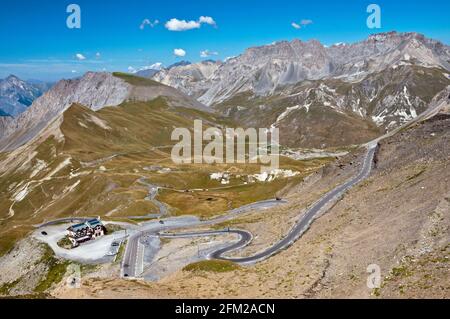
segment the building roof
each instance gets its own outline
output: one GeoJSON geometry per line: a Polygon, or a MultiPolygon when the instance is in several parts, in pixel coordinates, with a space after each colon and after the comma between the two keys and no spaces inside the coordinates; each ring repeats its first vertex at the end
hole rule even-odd
{"type": "Polygon", "coordinates": [[[73,231],[75,232],[79,230],[81,230],[85,228],[94,228],[99,225],[103,225],[101,221],[97,218],[96,218],[86,221],[86,222],[73,225],[68,228],[69,231],[73,231]]]}
{"type": "Polygon", "coordinates": [[[98,225],[102,225],[101,221],[98,219],[92,219],[88,221],[87,220],[87,224],[91,227],[94,227],[98,225]]]}
{"type": "Polygon", "coordinates": [[[81,223],[79,224],[73,225],[68,228],[68,230],[75,231],[77,231],[85,228],[89,226],[85,224],[87,223],[81,223]]]}

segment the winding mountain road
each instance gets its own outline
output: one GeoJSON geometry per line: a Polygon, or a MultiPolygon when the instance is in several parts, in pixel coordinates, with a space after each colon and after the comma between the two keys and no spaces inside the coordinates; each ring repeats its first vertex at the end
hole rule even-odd
{"type": "MultiPolygon", "coordinates": [[[[258,262],[266,259],[289,247],[304,234],[315,219],[325,210],[327,206],[340,198],[344,193],[355,185],[359,183],[369,176],[371,171],[375,152],[377,147],[377,143],[372,143],[367,146],[368,149],[364,159],[362,167],[359,174],[325,194],[306,211],[287,235],[281,240],[265,250],[251,256],[245,257],[226,257],[225,254],[244,247],[250,243],[252,236],[249,232],[240,230],[226,230],[219,232],[215,232],[215,234],[226,233],[235,233],[240,236],[240,240],[236,243],[231,244],[231,245],[213,252],[209,256],[209,258],[226,260],[241,264],[249,264],[258,262]]],[[[170,238],[207,236],[212,234],[207,232],[199,232],[197,233],[185,233],[168,235],[164,233],[162,236],[170,238]]]]}
{"type": "Polygon", "coordinates": [[[253,237],[251,233],[245,230],[233,229],[214,231],[191,232],[175,233],[163,233],[166,231],[187,227],[194,227],[202,225],[213,225],[235,217],[239,214],[252,210],[270,207],[284,202],[285,201],[268,200],[255,203],[230,211],[229,214],[205,221],[169,224],[161,225],[132,235],[129,239],[122,266],[122,276],[129,277],[136,277],[140,275],[138,269],[142,269],[142,261],[139,252],[139,242],[141,237],[145,235],[156,235],[166,238],[183,238],[208,236],[228,234],[232,233],[238,235],[239,240],[223,248],[221,248],[211,253],[207,258],[226,260],[242,264],[252,264],[266,259],[289,247],[304,234],[314,220],[323,212],[325,212],[328,206],[336,201],[348,190],[355,185],[359,183],[369,176],[371,171],[375,152],[377,147],[377,142],[366,144],[367,150],[359,173],[348,181],[336,187],[324,195],[307,210],[299,219],[295,225],[285,237],[270,247],[254,255],[245,257],[230,257],[224,256],[228,253],[242,248],[246,246],[251,242],[253,237]]]}
{"type": "MultiPolygon", "coordinates": [[[[199,237],[221,235],[232,234],[236,234],[240,237],[239,241],[223,249],[227,251],[237,250],[244,247],[250,243],[253,237],[252,234],[248,231],[236,229],[228,229],[226,230],[209,231],[201,232],[190,232],[175,234],[159,234],[159,237],[172,239],[175,238],[184,238],[199,237]]],[[[214,252],[213,254],[221,254],[222,249],[214,252]]]]}
{"type": "MultiPolygon", "coordinates": [[[[181,218],[169,218],[163,221],[162,224],[154,223],[144,226],[137,232],[131,235],[128,239],[121,269],[122,277],[137,278],[140,274],[140,270],[143,269],[142,249],[143,247],[139,240],[145,236],[156,236],[172,238],[209,236],[230,233],[234,233],[240,236],[240,245],[246,245],[251,241],[252,237],[251,233],[241,230],[208,231],[204,232],[175,234],[174,235],[162,233],[172,230],[189,227],[208,226],[218,224],[234,218],[244,213],[255,210],[260,210],[265,209],[279,205],[286,204],[285,200],[270,199],[253,203],[237,208],[230,210],[227,214],[203,221],[197,219],[181,218]]],[[[233,249],[237,249],[239,245],[232,244],[233,249]]]]}
{"type": "MultiPolygon", "coordinates": [[[[403,129],[407,128],[421,121],[427,120],[437,114],[445,106],[449,104],[446,100],[433,105],[414,119],[393,131],[382,136],[366,144],[367,150],[360,173],[343,184],[338,186],[323,196],[308,209],[304,215],[302,215],[290,232],[281,240],[267,249],[252,256],[246,257],[226,257],[225,254],[241,248],[247,245],[250,241],[247,236],[242,234],[235,230],[229,232],[238,233],[241,237],[239,242],[218,250],[209,255],[210,258],[226,260],[242,264],[249,264],[264,260],[289,247],[304,234],[312,223],[321,213],[325,211],[327,206],[340,198],[348,190],[365,179],[370,175],[372,169],[375,153],[378,146],[378,142],[397,133],[403,129]]],[[[190,235],[195,236],[195,234],[190,235]]]]}

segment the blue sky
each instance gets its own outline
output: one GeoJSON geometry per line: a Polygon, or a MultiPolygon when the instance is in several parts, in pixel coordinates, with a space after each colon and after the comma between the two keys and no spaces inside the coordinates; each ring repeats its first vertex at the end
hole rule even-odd
{"type": "Polygon", "coordinates": [[[199,52],[209,50],[211,59],[222,59],[239,54],[251,46],[267,44],[274,41],[298,39],[305,40],[314,38],[328,45],[338,42],[353,42],[363,39],[372,33],[391,31],[415,31],[450,44],[450,25],[448,15],[450,11],[450,0],[408,1],[351,0],[317,1],[285,0],[268,1],[264,0],[173,0],[167,1],[137,0],[17,0],[0,2],[0,79],[12,73],[26,79],[54,80],[79,76],[88,70],[127,71],[130,66],[137,69],[159,62],[167,66],[181,60],[198,61],[203,59],[199,52]],[[382,29],[369,29],[366,25],[366,8],[371,2],[381,6],[382,29]],[[73,2],[81,7],[81,29],[69,29],[66,25],[66,7],[73,2]],[[184,20],[197,28],[184,31],[170,31],[166,26],[166,22],[172,19],[184,20]],[[291,26],[292,22],[299,24],[304,19],[313,22],[298,29],[291,26]],[[147,24],[142,30],[140,26],[144,19],[160,22],[152,27],[147,24]],[[174,56],[174,49],[183,49],[187,54],[183,57],[174,56]],[[213,18],[207,23],[199,22],[200,16],[213,18]]]}

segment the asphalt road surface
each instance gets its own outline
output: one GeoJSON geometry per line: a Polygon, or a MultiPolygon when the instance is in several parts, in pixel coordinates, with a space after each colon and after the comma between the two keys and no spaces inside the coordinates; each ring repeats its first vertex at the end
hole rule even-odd
{"type": "MultiPolygon", "coordinates": [[[[239,249],[245,247],[249,243],[250,243],[253,237],[251,233],[247,231],[243,230],[235,229],[228,229],[224,230],[213,231],[195,232],[190,232],[175,234],[160,234],[159,237],[166,238],[184,238],[201,237],[218,235],[235,234],[239,235],[239,241],[227,247],[226,246],[227,251],[239,249]]],[[[221,250],[218,250],[212,254],[215,254],[221,250]]]]}
{"type": "Polygon", "coordinates": [[[332,190],[323,196],[305,212],[290,232],[281,240],[274,245],[263,251],[252,256],[239,258],[234,258],[224,257],[223,255],[235,249],[234,245],[218,250],[210,255],[211,258],[227,260],[242,264],[253,263],[264,260],[285,249],[292,245],[296,240],[300,238],[309,227],[314,220],[323,210],[330,203],[339,198],[349,189],[363,180],[368,177],[371,171],[374,156],[377,145],[375,143],[368,146],[368,150],[365,157],[361,170],[358,175],[341,185],[332,190]]]}
{"type": "MultiPolygon", "coordinates": [[[[225,254],[243,248],[251,242],[253,236],[250,232],[243,230],[231,229],[216,231],[196,232],[173,234],[162,233],[168,231],[188,227],[193,227],[217,224],[236,217],[237,215],[245,213],[249,211],[263,209],[286,203],[284,200],[266,200],[254,203],[229,211],[228,214],[204,221],[182,218],[168,219],[162,224],[155,222],[148,226],[144,226],[137,232],[131,235],[128,239],[122,265],[122,276],[132,278],[138,277],[143,266],[142,255],[140,241],[143,236],[152,235],[170,238],[191,237],[195,237],[217,235],[231,233],[238,235],[239,240],[225,247],[212,252],[208,257],[215,259],[229,260],[241,264],[249,264],[264,260],[270,257],[293,244],[308,228],[328,204],[342,196],[347,190],[367,177],[370,173],[377,142],[367,144],[368,149],[361,169],[358,175],[324,195],[314,204],[307,211],[299,220],[290,232],[281,240],[267,249],[252,256],[246,257],[226,257],[225,254]]],[[[66,218],[46,223],[40,226],[69,221],[84,221],[84,218],[75,218],[66,218]]]]}
{"type": "Polygon", "coordinates": [[[128,240],[124,257],[122,264],[122,276],[125,277],[135,277],[136,275],[137,261],[138,263],[137,256],[138,248],[140,236],[139,234],[134,234],[129,237],[128,240]]]}
{"type": "Polygon", "coordinates": [[[121,277],[135,278],[140,275],[139,270],[143,268],[141,264],[142,260],[138,254],[139,248],[139,242],[143,236],[177,237],[195,237],[206,236],[215,234],[234,233],[241,237],[238,244],[232,244],[234,250],[246,245],[251,241],[252,237],[251,233],[243,230],[229,230],[192,233],[182,233],[178,235],[172,235],[163,233],[171,230],[189,227],[194,227],[218,224],[236,217],[241,214],[254,210],[261,210],[287,203],[285,200],[270,199],[257,202],[234,209],[228,212],[228,214],[204,221],[201,221],[195,218],[191,219],[187,218],[172,218],[164,220],[163,225],[156,222],[143,227],[138,232],[131,235],[128,239],[122,264],[121,277]]]}
{"type": "MultiPolygon", "coordinates": [[[[337,200],[349,189],[369,176],[371,171],[375,152],[377,147],[377,143],[370,143],[360,171],[357,175],[346,182],[338,186],[323,196],[308,209],[301,217],[291,231],[281,240],[267,249],[252,256],[244,257],[229,257],[223,256],[227,253],[245,247],[251,241],[252,236],[249,232],[240,230],[228,230],[217,232],[218,234],[226,232],[235,233],[240,236],[240,240],[224,248],[222,248],[210,254],[209,258],[227,260],[242,264],[249,264],[264,260],[287,248],[292,245],[295,241],[301,237],[315,219],[323,212],[327,205],[337,200]]],[[[212,233],[204,232],[188,233],[174,234],[170,236],[163,235],[171,238],[181,237],[194,237],[210,235],[212,233]]]]}

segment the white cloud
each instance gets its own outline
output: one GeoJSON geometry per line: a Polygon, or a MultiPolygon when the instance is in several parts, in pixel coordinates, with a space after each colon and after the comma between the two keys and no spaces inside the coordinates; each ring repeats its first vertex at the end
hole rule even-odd
{"type": "Polygon", "coordinates": [[[312,24],[313,22],[312,20],[308,19],[302,19],[299,23],[293,22],[292,21],[291,26],[295,28],[296,29],[300,29],[303,27],[301,26],[306,26],[312,24]]]}
{"type": "Polygon", "coordinates": [[[219,53],[215,51],[204,50],[200,52],[200,57],[202,58],[206,58],[212,56],[217,56],[219,53]]]}
{"type": "Polygon", "coordinates": [[[97,57],[95,58],[100,58],[101,57],[101,53],[99,52],[97,52],[95,56],[97,57]]]}
{"type": "Polygon", "coordinates": [[[174,18],[166,22],[165,26],[168,30],[173,31],[183,31],[200,28],[200,23],[196,21],[191,21],[187,22],[186,20],[179,20],[175,18],[174,18]]]}
{"type": "Polygon", "coordinates": [[[148,19],[144,19],[141,24],[140,27],[141,30],[144,30],[147,25],[153,28],[155,26],[158,24],[159,24],[159,20],[154,20],[152,23],[152,21],[148,19]]]}
{"type": "Polygon", "coordinates": [[[132,73],[136,73],[137,71],[134,67],[130,66],[128,68],[128,72],[132,73]]]}
{"type": "Polygon", "coordinates": [[[181,49],[174,49],[173,53],[174,53],[175,56],[180,57],[184,57],[186,55],[186,51],[180,48],[181,49]]]}
{"type": "Polygon", "coordinates": [[[296,29],[301,29],[301,26],[298,24],[294,22],[292,22],[291,25],[293,27],[296,29]]]}
{"type": "Polygon", "coordinates": [[[200,28],[202,24],[206,24],[216,26],[216,23],[212,17],[206,16],[201,16],[198,21],[190,20],[191,21],[181,20],[174,18],[171,19],[165,23],[165,27],[170,31],[185,31],[194,29],[198,29],[200,28]]]}
{"type": "Polygon", "coordinates": [[[83,54],[79,53],[78,53],[75,55],[77,59],[81,61],[86,59],[86,58],[83,54]]]}
{"type": "Polygon", "coordinates": [[[199,19],[199,23],[205,23],[211,25],[216,25],[216,23],[212,17],[206,16],[201,16],[199,19]]]}
{"type": "Polygon", "coordinates": [[[71,73],[79,73],[75,70],[72,70],[71,73]]]}

